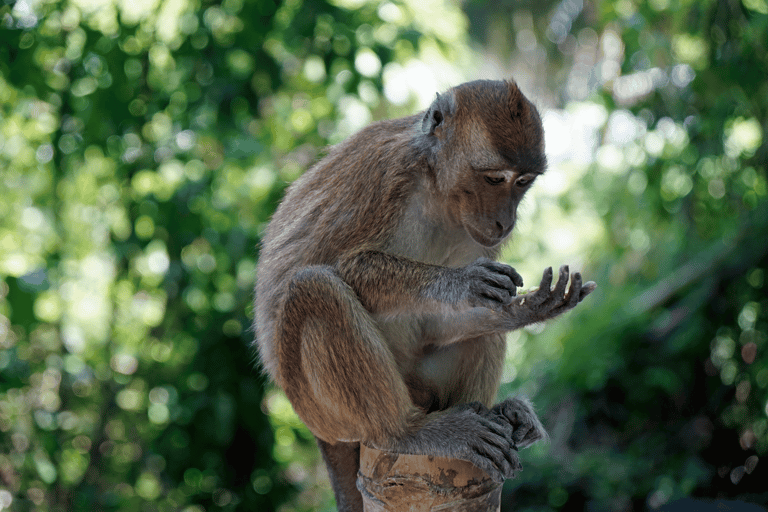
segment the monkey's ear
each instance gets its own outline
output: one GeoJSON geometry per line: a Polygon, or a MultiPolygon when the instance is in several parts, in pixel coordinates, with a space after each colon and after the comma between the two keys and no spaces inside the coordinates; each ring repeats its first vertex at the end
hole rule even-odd
{"type": "Polygon", "coordinates": [[[436,98],[426,112],[422,121],[422,130],[425,135],[434,135],[436,129],[444,123],[446,118],[450,116],[453,112],[453,95],[449,93],[443,95],[437,94],[436,98]]]}

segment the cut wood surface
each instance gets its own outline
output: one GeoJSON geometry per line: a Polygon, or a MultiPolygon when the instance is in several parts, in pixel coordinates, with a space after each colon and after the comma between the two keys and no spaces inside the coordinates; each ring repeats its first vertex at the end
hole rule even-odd
{"type": "Polygon", "coordinates": [[[499,512],[502,485],[495,482],[483,471],[467,461],[422,455],[406,455],[387,452],[361,445],[360,468],[358,487],[362,493],[366,512],[499,512]]]}

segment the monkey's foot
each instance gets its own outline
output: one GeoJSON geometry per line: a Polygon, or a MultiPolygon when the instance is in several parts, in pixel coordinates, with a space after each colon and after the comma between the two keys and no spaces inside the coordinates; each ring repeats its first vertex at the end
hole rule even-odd
{"type": "Polygon", "coordinates": [[[521,468],[513,438],[515,432],[510,422],[499,420],[499,417],[478,402],[458,406],[450,410],[434,414],[420,430],[407,437],[392,442],[380,448],[390,452],[418,455],[428,455],[466,460],[483,470],[497,483],[501,483],[506,479],[513,478],[521,468]]]}
{"type": "Polygon", "coordinates": [[[540,440],[548,438],[547,434],[533,409],[532,405],[528,399],[517,397],[513,397],[505,400],[494,406],[490,411],[501,422],[506,422],[513,427],[511,440],[516,448],[524,448],[540,440]]]}

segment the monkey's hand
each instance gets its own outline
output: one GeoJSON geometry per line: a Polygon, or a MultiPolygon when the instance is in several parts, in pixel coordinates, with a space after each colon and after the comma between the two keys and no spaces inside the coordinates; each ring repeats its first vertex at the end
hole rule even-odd
{"type": "Polygon", "coordinates": [[[492,407],[490,412],[498,416],[498,421],[508,423],[513,427],[512,440],[516,448],[525,448],[540,440],[549,438],[547,434],[533,409],[532,404],[525,398],[517,397],[507,399],[492,407]]]}
{"type": "Polygon", "coordinates": [[[466,460],[483,470],[495,481],[501,483],[506,479],[513,478],[521,468],[514,440],[516,427],[510,422],[502,419],[498,413],[491,412],[479,402],[461,405],[444,412],[432,413],[424,426],[413,434],[381,448],[398,453],[421,454],[466,460]]]}
{"type": "Polygon", "coordinates": [[[485,307],[501,313],[503,307],[511,304],[516,294],[516,287],[523,285],[522,277],[510,266],[482,257],[464,267],[446,269],[428,289],[428,295],[458,307],[485,307]]]}
{"type": "Polygon", "coordinates": [[[565,265],[560,267],[558,280],[553,289],[551,285],[553,273],[551,266],[544,271],[542,280],[538,289],[529,293],[515,297],[510,304],[504,306],[503,315],[509,329],[514,329],[553,318],[573,308],[598,286],[592,281],[582,284],[581,274],[577,272],[571,275],[571,283],[566,293],[566,288],[569,278],[569,267],[565,265]]]}

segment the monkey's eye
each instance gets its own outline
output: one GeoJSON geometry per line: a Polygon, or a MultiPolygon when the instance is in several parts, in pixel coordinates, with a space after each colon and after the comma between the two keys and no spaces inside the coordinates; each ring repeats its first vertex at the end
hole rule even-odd
{"type": "Polygon", "coordinates": [[[526,187],[532,183],[533,180],[534,179],[528,176],[523,176],[518,178],[515,182],[516,186],[521,188],[526,187]]]}
{"type": "Polygon", "coordinates": [[[502,177],[497,177],[485,176],[485,178],[484,178],[486,182],[492,185],[498,185],[504,182],[506,178],[502,177]]]}

